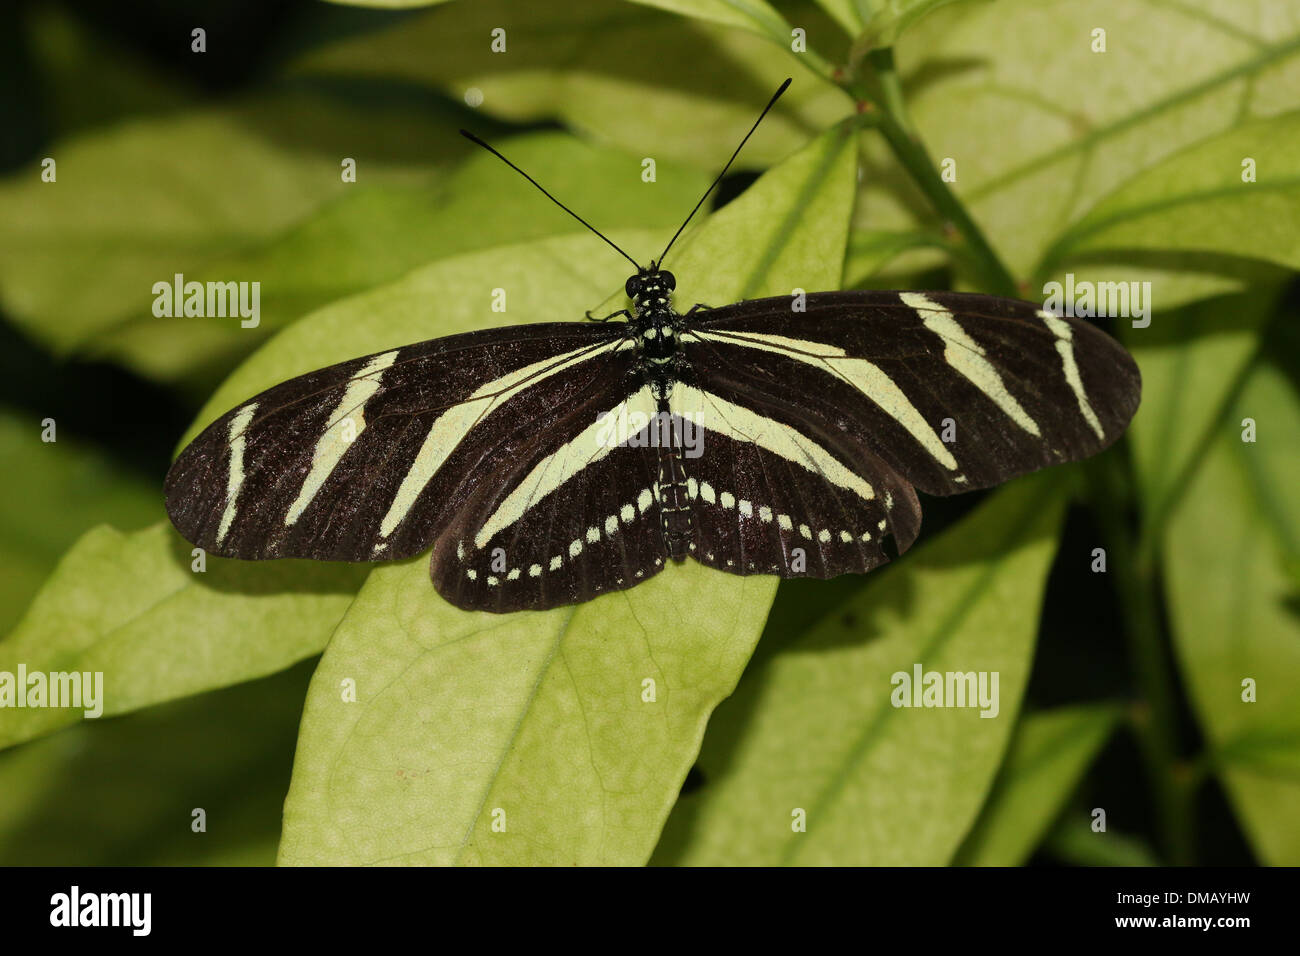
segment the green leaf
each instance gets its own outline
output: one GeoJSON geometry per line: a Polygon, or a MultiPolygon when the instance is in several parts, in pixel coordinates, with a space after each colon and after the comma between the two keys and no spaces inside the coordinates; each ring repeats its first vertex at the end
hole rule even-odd
{"type": "MultiPolygon", "coordinates": [[[[671,568],[638,587],[571,608],[506,616],[456,611],[434,593],[423,558],[374,572],[333,638],[310,691],[286,814],[281,860],[287,863],[642,863],[647,859],[696,753],[709,713],[734,686],[757,640],[775,589],[775,578],[730,576],[693,563],[671,568]],[[342,694],[347,680],[355,682],[357,703],[347,703],[342,694]],[[653,681],[654,702],[645,702],[646,680],[653,681]]],[[[835,129],[769,173],[692,234],[671,264],[679,279],[677,302],[732,301],[748,289],[757,295],[805,283],[815,288],[833,287],[841,270],[853,176],[852,129],[835,129]]],[[[574,314],[600,299],[595,274],[616,287],[617,258],[599,253],[589,236],[537,243],[433,266],[388,289],[398,297],[413,283],[430,282],[468,316],[484,312],[493,286],[523,289],[521,298],[574,314]],[[453,282],[470,283],[474,294],[459,296],[453,282]]],[[[300,327],[350,329],[341,305],[282,335],[259,355],[302,361],[290,336],[300,327]]],[[[376,295],[353,300],[348,320],[362,314],[385,329],[390,313],[376,295]]]]}
{"type": "MultiPolygon", "coordinates": [[[[186,279],[219,281],[234,276],[256,276],[262,284],[260,326],[246,330],[230,318],[155,318],[148,311],[100,331],[86,346],[87,351],[122,362],[155,378],[192,382],[197,367],[223,372],[276,331],[328,302],[395,280],[412,269],[452,255],[523,240],[573,232],[581,227],[491,155],[477,149],[464,164],[434,185],[364,184],[324,207],[280,238],[246,253],[220,257],[188,273],[186,279]]],[[[604,231],[628,227],[656,227],[669,237],[709,184],[704,174],[666,162],[656,164],[655,182],[643,182],[641,156],[591,146],[564,134],[549,132],[517,137],[498,145],[514,162],[604,231]]]]}
{"type": "Polygon", "coordinates": [[[770,577],[736,578],[701,567],[671,568],[633,590],[605,596],[577,607],[504,617],[456,610],[435,595],[424,559],[376,570],[338,631],[311,685],[287,804],[280,862],[288,864],[637,864],[645,861],[694,757],[711,709],[731,690],[759,634],[776,584],[770,577]],[[345,681],[355,681],[357,703],[344,701],[345,681]],[[654,701],[645,703],[646,681],[653,681],[654,701]]]}
{"type": "Polygon", "coordinates": [[[1088,705],[1025,714],[1019,722],[998,777],[976,824],[965,840],[954,862],[960,865],[985,866],[1019,866],[1029,858],[1065,802],[1112,733],[1121,712],[1114,705],[1088,705]]]}
{"type": "Polygon", "coordinates": [[[1258,347],[1260,331],[1268,320],[1279,291],[1274,287],[1266,286],[1249,294],[1219,297],[1153,318],[1150,328],[1125,330],[1124,339],[1138,361],[1143,381],[1143,404],[1129,432],[1149,533],[1157,527],[1195,469],[1208,437],[1219,425],[1225,405],[1258,347]]]}
{"type": "Polygon", "coordinates": [[[1059,236],[1044,258],[1047,266],[1078,253],[1100,249],[1165,250],[1200,253],[1217,253],[1268,260],[1292,268],[1300,268],[1300,110],[1241,125],[1181,151],[1140,173],[1094,206],[1088,214],[1059,236]],[[1243,161],[1256,163],[1256,181],[1243,182],[1243,161]]]}
{"type": "Polygon", "coordinates": [[[862,31],[863,25],[862,15],[858,7],[857,0],[816,0],[817,4],[839,24],[849,36],[856,36],[862,31]]]}
{"type": "Polygon", "coordinates": [[[862,591],[745,679],[737,693],[717,711],[699,761],[704,787],[681,798],[667,826],[655,862],[707,865],[833,864],[936,865],[949,862],[981,806],[1011,732],[1032,655],[1039,608],[1062,508],[1059,478],[1040,476],[1012,484],[952,530],[872,576],[862,591]],[[927,671],[998,672],[1000,708],[996,719],[981,719],[978,708],[906,709],[891,706],[892,674],[911,674],[918,663],[927,671]],[[807,812],[807,832],[792,832],[796,808],[807,812]]]}
{"type": "Polygon", "coordinates": [[[923,232],[904,232],[857,230],[852,234],[845,263],[845,286],[856,287],[865,283],[904,252],[917,249],[928,249],[940,246],[939,241],[933,236],[923,232]]]}
{"type": "Polygon", "coordinates": [[[387,9],[411,9],[432,6],[447,2],[449,0],[326,0],[329,2],[343,5],[387,9]]]}
{"type": "Polygon", "coordinates": [[[82,444],[63,432],[54,443],[42,442],[40,417],[0,406],[0,634],[12,628],[64,551],[92,526],[106,521],[123,530],[135,530],[156,520],[159,513],[158,495],[141,477],[130,472],[96,449],[82,444]]]}
{"type": "Polygon", "coordinates": [[[1300,472],[1300,401],[1282,374],[1265,364],[1254,373],[1216,437],[1169,524],[1164,553],[1168,599],[1178,661],[1222,783],[1257,856],[1270,865],[1300,864],[1300,833],[1295,826],[1295,808],[1300,802],[1300,776],[1294,743],[1300,731],[1300,594],[1290,568],[1300,554],[1300,499],[1295,494],[1295,475],[1300,472]],[[1258,441],[1242,442],[1243,418],[1255,419],[1258,441]],[[1243,682],[1249,679],[1257,684],[1256,702],[1244,702],[1243,682]]]}
{"type": "MultiPolygon", "coordinates": [[[[891,46],[907,28],[927,13],[954,0],[818,0],[818,4],[854,37],[866,32],[869,46],[891,46]]],[[[790,45],[790,25],[777,11],[760,0],[633,0],[637,2],[733,27],[749,30],[772,39],[784,46],[790,45]]],[[[809,50],[817,46],[816,39],[809,37],[809,50]]],[[[798,21],[791,21],[797,26],[802,24],[798,21]]]]}
{"type": "MultiPolygon", "coordinates": [[[[1048,12],[1038,0],[1004,0],[991,4],[954,4],[939,10],[902,36],[896,49],[915,126],[935,161],[956,160],[956,191],[1016,277],[1030,278],[1059,237],[1120,187],[1196,143],[1295,109],[1293,90],[1300,72],[1300,7],[1261,0],[1201,0],[1172,4],[1157,0],[1095,0],[1086,4],[1055,4],[1048,12]],[[1107,30],[1107,52],[1092,53],[1093,29],[1107,30]]],[[[875,137],[863,157],[866,170],[855,226],[880,230],[937,229],[943,226],[875,137]]],[[[1110,244],[1089,254],[1124,264],[1134,278],[1151,279],[1157,304],[1189,300],[1178,285],[1197,272],[1223,270],[1234,258],[1215,255],[1215,263],[1173,269],[1158,243],[1175,235],[1168,223],[1130,255],[1110,244]]],[[[1206,294],[1235,287],[1221,284],[1206,294]]],[[[1256,219],[1261,232],[1273,228],[1256,219]]],[[[1240,173],[1240,154],[1231,166],[1240,173]]]]}
{"type": "MultiPolygon", "coordinates": [[[[779,84],[793,73],[796,81],[746,145],[736,168],[760,169],[782,159],[853,110],[849,96],[798,64],[806,54],[776,55],[770,37],[693,18],[682,18],[623,0],[480,0],[414,16],[384,30],[308,52],[293,65],[298,75],[349,81],[382,79],[444,90],[459,102],[472,90],[483,96],[476,109],[495,117],[523,123],[553,118],[594,139],[655,159],[688,163],[716,172],[735,148],[779,84]],[[507,52],[493,54],[488,43],[491,29],[507,27],[507,52]]],[[[822,57],[843,59],[844,39],[821,12],[805,7],[798,16],[817,42],[822,57]]],[[[782,48],[790,50],[787,30],[782,48]]]]}
{"type": "MultiPolygon", "coordinates": [[[[103,525],[85,534],[60,562],[19,624],[0,644],[0,671],[16,674],[20,663],[28,673],[59,671],[103,672],[103,714],[112,715],[272,673],[321,650],[366,575],[366,567],[308,562],[240,562],[208,557],[205,573],[191,572],[190,548],[165,522],[127,535],[103,525]]],[[[82,708],[0,708],[0,749],[82,720],[82,708]]]]}
{"type": "Polygon", "coordinates": [[[1100,832],[1092,830],[1093,820],[1091,813],[1069,812],[1060,819],[1049,836],[1045,848],[1062,862],[1081,866],[1130,867],[1160,866],[1161,862],[1152,848],[1144,839],[1112,828],[1100,832]]]}
{"type": "MultiPolygon", "coordinates": [[[[1141,283],[1150,282],[1150,292],[1142,293],[1142,304],[1150,309],[1155,321],[1161,320],[1173,310],[1211,298],[1247,293],[1259,288],[1274,287],[1283,284],[1289,275],[1288,270],[1263,261],[1226,255],[1165,251],[1106,250],[1074,257],[1050,272],[1042,290],[1045,297],[1047,282],[1065,283],[1072,281],[1075,288],[1081,288],[1083,283],[1092,283],[1094,289],[1108,288],[1101,283],[1127,284],[1127,289],[1142,288],[1141,283]]],[[[1128,315],[1118,317],[1122,327],[1128,318],[1141,318],[1132,309],[1128,315]]]]}
{"type": "MultiPolygon", "coordinates": [[[[23,169],[0,183],[0,303],[29,337],[65,353],[119,322],[151,316],[154,283],[203,268],[205,263],[275,240],[328,201],[345,196],[351,185],[340,181],[340,157],[356,158],[362,182],[390,183],[424,179],[438,162],[472,147],[445,132],[451,122],[438,123],[428,104],[350,102],[312,92],[302,83],[298,89],[260,97],[237,106],[126,121],[107,128],[87,131],[51,145],[48,155],[57,161],[57,181],[42,182],[38,165],[23,169]]],[[[197,332],[188,342],[191,358],[203,355],[209,343],[197,332]]],[[[222,275],[225,280],[261,281],[258,275],[222,275]]],[[[195,319],[171,319],[181,327],[195,319]]],[[[226,320],[238,331],[238,319],[226,320]]]]}
{"type": "Polygon", "coordinates": [[[784,46],[790,41],[790,29],[783,17],[764,0],[632,0],[647,6],[655,7],[685,16],[693,17],[730,27],[749,30],[772,39],[784,46]]]}
{"type": "Polygon", "coordinates": [[[301,708],[312,666],[307,662],[270,678],[150,709],[115,720],[89,721],[51,736],[0,753],[0,866],[273,865],[301,708]],[[204,810],[206,829],[197,833],[193,828],[195,808],[204,810]]]}
{"type": "Polygon", "coordinates": [[[742,299],[791,294],[793,288],[824,290],[839,288],[846,247],[854,177],[855,124],[845,121],[766,174],[751,189],[683,238],[684,248],[674,254],[672,267],[680,282],[676,302],[728,303],[742,299]]]}
{"type": "Polygon", "coordinates": [[[863,24],[862,32],[866,35],[864,44],[867,48],[893,46],[900,36],[927,14],[957,0],[854,0],[863,24]]]}
{"type": "Polygon", "coordinates": [[[119,45],[108,31],[99,30],[57,4],[25,7],[19,19],[26,22],[23,39],[40,74],[42,107],[53,131],[61,137],[76,129],[105,125],[127,117],[181,109],[195,104],[198,91],[186,86],[174,72],[161,72],[131,48],[119,45]],[[94,97],[85,95],[93,87],[94,97]]]}

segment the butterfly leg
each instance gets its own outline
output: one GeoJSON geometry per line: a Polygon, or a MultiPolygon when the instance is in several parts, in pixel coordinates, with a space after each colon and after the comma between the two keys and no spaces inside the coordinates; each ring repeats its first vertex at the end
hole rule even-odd
{"type": "Polygon", "coordinates": [[[626,317],[630,321],[633,317],[627,309],[622,309],[603,317],[595,317],[590,310],[585,311],[585,315],[588,320],[600,322],[605,322],[620,316],[626,317]]]}
{"type": "Polygon", "coordinates": [[[712,307],[702,303],[695,303],[684,315],[685,318],[693,315],[698,312],[711,310],[712,307]]]}

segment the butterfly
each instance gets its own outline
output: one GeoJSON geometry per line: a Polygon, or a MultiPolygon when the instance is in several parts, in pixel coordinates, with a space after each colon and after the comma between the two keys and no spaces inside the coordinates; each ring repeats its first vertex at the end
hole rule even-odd
{"type": "Polygon", "coordinates": [[[887,561],[886,540],[901,555],[919,534],[921,511],[916,491],[939,496],[986,488],[1027,472],[1092,456],[1115,442],[1135,413],[1141,393],[1138,367],[1119,344],[1094,326],[1014,299],[952,292],[839,291],[807,294],[798,313],[787,296],[677,311],[673,301],[676,279],[662,264],[670,248],[789,84],[787,78],[660,256],[643,267],[486,142],[461,133],[498,156],[637,267],[624,286],[631,306],[599,319],[489,329],[393,348],[298,376],[257,394],[213,422],[178,455],[164,482],[168,515],[185,539],[213,554],[245,559],[396,560],[431,550],[430,573],[437,592],[460,608],[503,612],[556,607],[633,586],[688,558],[729,573],[821,578],[868,571],[887,561]]]}

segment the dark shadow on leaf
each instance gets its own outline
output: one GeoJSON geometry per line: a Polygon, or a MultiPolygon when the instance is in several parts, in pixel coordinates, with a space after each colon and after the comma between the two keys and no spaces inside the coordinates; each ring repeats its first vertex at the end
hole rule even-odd
{"type": "Polygon", "coordinates": [[[705,776],[697,763],[691,767],[682,785],[680,793],[683,797],[702,788],[706,782],[705,776]]]}
{"type": "Polygon", "coordinates": [[[1295,392],[1300,395],[1300,320],[1300,277],[1292,276],[1282,293],[1275,309],[1275,319],[1266,327],[1264,340],[1261,347],[1261,355],[1285,374],[1295,392]]]}
{"type": "Polygon", "coordinates": [[[200,578],[203,587],[223,593],[264,596],[280,594],[327,595],[353,594],[357,592],[374,566],[365,564],[288,559],[252,561],[206,556],[206,572],[192,572],[192,545],[173,531],[169,545],[173,560],[182,568],[200,578]]]}
{"type": "MultiPolygon", "coordinates": [[[[353,156],[361,162],[401,163],[429,169],[470,156],[476,147],[455,132],[462,126],[471,126],[484,137],[521,128],[509,126],[459,104],[429,87],[397,79],[313,76],[283,79],[237,110],[239,123],[282,148],[328,158],[333,166],[344,156],[353,156]],[[358,131],[365,131],[364,143],[357,142],[358,131]],[[334,116],[334,123],[321,121],[334,116]],[[356,126],[344,121],[354,118],[356,126]]],[[[530,124],[526,129],[555,124],[530,124]]]]}
{"type": "Polygon", "coordinates": [[[192,417],[193,410],[176,402],[170,390],[142,380],[111,364],[59,359],[33,344],[0,313],[0,403],[29,411],[35,423],[48,416],[58,422],[58,437],[73,436],[95,443],[151,480],[160,481],[165,473],[172,443],[192,417]]]}
{"type": "Polygon", "coordinates": [[[202,865],[216,860],[265,865],[273,864],[305,693],[317,659],[313,658],[273,676],[117,717],[91,720],[0,754],[0,771],[8,760],[26,762],[24,777],[42,779],[40,790],[24,801],[25,810],[0,837],[0,865],[202,865]],[[207,818],[207,832],[191,831],[193,809],[202,808],[207,818]]]}
{"type": "MultiPolygon", "coordinates": [[[[660,10],[614,0],[542,0],[523,6],[497,1],[471,5],[448,4],[404,23],[400,49],[442,50],[441,61],[432,63],[418,81],[427,88],[439,85],[453,86],[492,76],[551,74],[563,69],[574,75],[598,75],[621,84],[642,85],[686,95],[703,95],[757,111],[772,93],[766,82],[755,78],[748,64],[714,39],[724,28],[660,10]],[[503,22],[512,26],[507,55],[494,54],[482,39],[503,22]],[[514,35],[530,37],[529,42],[514,42],[514,35]],[[636,56],[617,55],[619,51],[636,51],[636,56]]],[[[833,60],[842,57],[846,44],[842,32],[816,7],[800,6],[798,24],[819,37],[819,52],[833,60]]],[[[811,137],[822,132],[780,107],[787,120],[795,123],[811,137]]]]}
{"type": "Polygon", "coordinates": [[[1290,555],[1283,559],[1283,566],[1290,578],[1290,587],[1286,596],[1281,599],[1281,603],[1287,612],[1294,616],[1300,618],[1300,556],[1290,555]]]}
{"type": "Polygon", "coordinates": [[[944,58],[932,57],[923,61],[919,67],[912,71],[903,78],[903,85],[908,101],[912,102],[924,94],[927,89],[951,79],[967,74],[977,73],[990,67],[993,59],[989,58],[973,57],[948,57],[944,58]]]}

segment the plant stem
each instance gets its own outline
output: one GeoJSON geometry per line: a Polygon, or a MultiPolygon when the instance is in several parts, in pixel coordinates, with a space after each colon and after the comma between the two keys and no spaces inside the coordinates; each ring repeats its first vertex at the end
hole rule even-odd
{"type": "MultiPolygon", "coordinates": [[[[981,230],[943,180],[924,146],[916,135],[906,105],[898,75],[894,65],[892,48],[872,50],[867,57],[873,70],[874,90],[868,95],[881,113],[879,127],[895,156],[944,219],[962,237],[970,262],[976,267],[986,291],[1016,297],[1018,285],[981,230]]],[[[861,91],[849,86],[850,93],[861,96],[861,91]]]]}
{"type": "Polygon", "coordinates": [[[1158,583],[1154,565],[1140,560],[1138,546],[1123,517],[1130,509],[1131,476],[1122,471],[1121,459],[1113,453],[1090,460],[1085,467],[1090,486],[1094,515],[1105,537],[1110,565],[1129,639],[1130,662],[1140,701],[1129,720],[1149,775],[1156,808],[1156,822],[1167,861],[1176,865],[1190,865],[1195,859],[1195,799],[1199,778],[1181,755],[1178,728],[1178,701],[1172,666],[1162,642],[1158,583]]]}
{"type": "MultiPolygon", "coordinates": [[[[1116,585],[1128,634],[1131,665],[1142,704],[1133,714],[1132,726],[1151,780],[1162,843],[1169,862],[1186,866],[1195,860],[1195,797],[1201,776],[1181,755],[1178,728],[1178,699],[1172,663],[1164,649],[1157,573],[1149,540],[1139,543],[1124,519],[1132,504],[1133,477],[1124,467],[1114,452],[1086,463],[1096,516],[1107,542],[1116,585]]],[[[963,239],[962,251],[988,291],[1016,297],[1018,284],[965,208],[943,180],[915,130],[908,111],[891,49],[861,50],[855,47],[843,87],[860,102],[870,102],[880,113],[878,125],[895,156],[942,217],[963,239]],[[871,69],[867,77],[858,76],[858,65],[865,58],[871,69]]]]}

